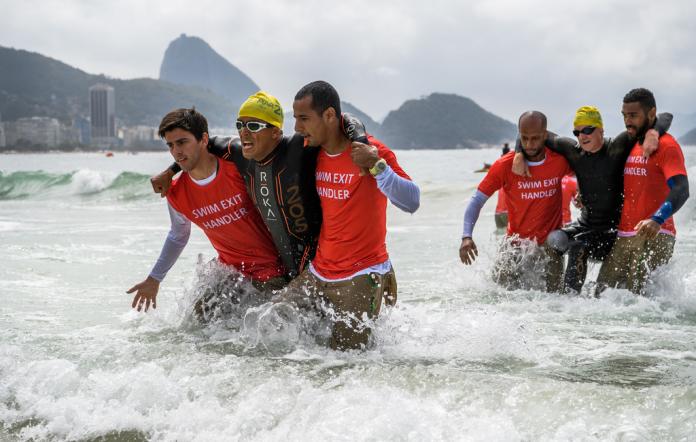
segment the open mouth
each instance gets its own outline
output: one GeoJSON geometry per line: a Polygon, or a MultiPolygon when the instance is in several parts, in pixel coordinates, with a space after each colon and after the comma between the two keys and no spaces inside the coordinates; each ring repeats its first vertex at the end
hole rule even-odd
{"type": "Polygon", "coordinates": [[[242,146],[244,150],[249,150],[253,149],[254,145],[255,144],[249,141],[242,141],[242,146]]]}

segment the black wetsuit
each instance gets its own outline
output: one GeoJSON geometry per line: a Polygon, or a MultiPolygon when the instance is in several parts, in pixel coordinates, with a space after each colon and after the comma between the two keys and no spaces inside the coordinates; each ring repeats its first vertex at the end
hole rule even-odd
{"type": "MultiPolygon", "coordinates": [[[[602,147],[592,154],[582,150],[576,139],[562,137],[549,133],[546,143],[548,148],[564,156],[576,174],[582,207],[580,216],[577,221],[562,229],[570,239],[569,258],[564,277],[564,290],[572,289],[579,292],[585,280],[588,258],[603,261],[611,250],[615,241],[623,203],[623,179],[625,163],[636,141],[624,131],[613,139],[605,138],[602,147]]],[[[665,113],[660,115],[654,127],[663,135],[671,126],[672,114],[665,113]]],[[[516,151],[521,152],[521,144],[518,139],[516,151]]]]}
{"type": "Polygon", "coordinates": [[[614,139],[605,139],[601,149],[593,153],[584,152],[578,145],[576,140],[551,136],[547,143],[548,147],[564,156],[576,174],[582,205],[581,213],[578,220],[562,229],[570,239],[569,259],[564,278],[564,285],[566,289],[580,290],[585,280],[588,258],[604,260],[612,248],[616,238],[616,228],[620,219],[623,200],[623,171],[626,160],[635,142],[630,140],[625,132],[614,139]]]}
{"type": "MultiPolygon", "coordinates": [[[[290,137],[284,136],[270,155],[261,162],[243,158],[241,145],[238,138],[224,137],[211,137],[207,149],[216,156],[235,163],[247,186],[247,190],[272,236],[273,240],[290,278],[297,276],[314,256],[322,219],[321,207],[315,184],[315,175],[318,147],[304,147],[304,137],[297,135],[290,137]]],[[[180,169],[175,163],[170,167],[176,174],[180,169]]]]}

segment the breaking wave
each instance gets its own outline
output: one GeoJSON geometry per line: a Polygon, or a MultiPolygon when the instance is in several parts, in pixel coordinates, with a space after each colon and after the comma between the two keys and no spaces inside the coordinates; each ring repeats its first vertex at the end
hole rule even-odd
{"type": "Polygon", "coordinates": [[[106,194],[117,199],[129,200],[142,198],[152,195],[148,175],[131,172],[112,173],[86,169],[83,169],[63,174],[50,173],[42,171],[20,171],[8,173],[0,172],[0,200],[12,200],[35,199],[77,196],[87,197],[106,194]]]}

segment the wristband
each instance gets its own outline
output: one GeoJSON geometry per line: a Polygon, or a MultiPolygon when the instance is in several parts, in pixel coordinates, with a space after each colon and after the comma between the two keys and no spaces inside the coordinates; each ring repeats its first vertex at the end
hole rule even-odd
{"type": "Polygon", "coordinates": [[[672,216],[673,211],[672,202],[666,201],[650,218],[661,225],[669,218],[672,216]]]}
{"type": "Polygon", "coordinates": [[[373,167],[369,169],[370,174],[375,177],[385,171],[387,166],[386,160],[380,158],[374,165],[373,167]]]}

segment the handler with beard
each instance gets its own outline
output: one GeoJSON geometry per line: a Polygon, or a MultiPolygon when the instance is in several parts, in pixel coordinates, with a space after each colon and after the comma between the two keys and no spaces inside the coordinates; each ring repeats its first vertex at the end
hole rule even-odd
{"type": "MultiPolygon", "coordinates": [[[[639,142],[631,150],[624,169],[624,204],[618,229],[618,237],[608,258],[603,264],[598,277],[598,292],[608,286],[626,288],[637,294],[643,294],[647,278],[657,267],[668,263],[673,253],[676,231],[673,215],[681,208],[689,196],[689,186],[683,153],[677,141],[669,133],[659,139],[658,151],[648,158],[643,157],[639,142]]],[[[628,92],[624,98],[622,112],[626,128],[630,134],[639,139],[655,124],[656,102],[652,92],[642,87],[628,92]]]]}

